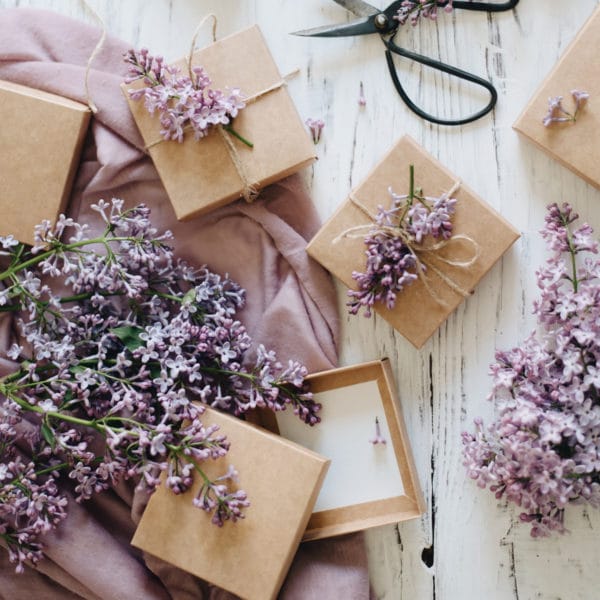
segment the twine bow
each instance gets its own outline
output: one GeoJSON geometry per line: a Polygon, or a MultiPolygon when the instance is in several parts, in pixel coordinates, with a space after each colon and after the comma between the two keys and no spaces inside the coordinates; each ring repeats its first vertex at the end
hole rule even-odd
{"type": "MultiPolygon", "coordinates": [[[[215,127],[224,143],[230,158],[242,183],[242,196],[248,202],[255,200],[259,193],[254,183],[249,178],[247,171],[237,147],[234,142],[234,135],[224,126],[220,124],[215,127]]],[[[212,30],[212,41],[216,43],[217,17],[212,13],[207,15],[200,21],[193,35],[189,53],[187,60],[187,66],[190,79],[193,80],[193,58],[199,34],[205,24],[209,19],[213,19],[212,30]]],[[[243,98],[244,102],[246,106],[253,103],[264,96],[287,85],[288,80],[299,73],[299,69],[295,69],[270,86],[251,95],[243,98]]],[[[166,141],[162,138],[159,138],[149,143],[145,146],[146,150],[166,141]]],[[[184,131],[192,129],[190,125],[184,127],[184,131]]]]}
{"type": "MultiPolygon", "coordinates": [[[[437,293],[431,284],[426,271],[431,270],[452,290],[464,297],[468,297],[471,292],[461,286],[433,263],[430,257],[435,257],[436,261],[452,267],[465,269],[474,265],[480,256],[480,248],[476,241],[469,236],[462,234],[453,235],[449,239],[426,245],[416,244],[405,229],[388,225],[376,225],[376,216],[359,200],[352,193],[349,200],[371,220],[369,224],[354,226],[347,229],[334,238],[332,244],[337,244],[343,239],[348,238],[353,239],[364,238],[366,234],[381,235],[400,238],[414,259],[418,276],[429,294],[440,306],[448,306],[447,302],[437,293]],[[439,255],[439,251],[448,247],[454,242],[465,242],[471,246],[473,251],[470,257],[463,260],[450,259],[439,255]]],[[[451,189],[443,195],[449,198],[460,186],[460,182],[456,182],[451,189]]]]}

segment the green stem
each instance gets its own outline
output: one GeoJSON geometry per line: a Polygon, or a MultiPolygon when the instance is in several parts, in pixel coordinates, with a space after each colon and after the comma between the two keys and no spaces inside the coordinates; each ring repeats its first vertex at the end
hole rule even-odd
{"type": "Polygon", "coordinates": [[[236,131],[235,131],[231,125],[225,125],[227,126],[223,126],[223,129],[229,133],[243,143],[249,147],[252,148],[254,147],[253,143],[248,140],[236,131]]]}
{"type": "Polygon", "coordinates": [[[75,250],[89,245],[102,244],[108,247],[109,243],[125,241],[139,242],[141,239],[130,237],[115,237],[110,238],[102,237],[87,240],[83,240],[69,244],[61,244],[58,248],[54,247],[19,264],[14,265],[0,274],[0,281],[12,276],[16,273],[23,270],[36,265],[54,254],[59,250],[63,252],[75,250]]]}
{"type": "Polygon", "coordinates": [[[576,255],[577,253],[573,241],[571,232],[569,228],[569,224],[563,217],[562,221],[566,232],[567,241],[570,255],[571,259],[572,279],[572,283],[574,292],[578,292],[579,279],[578,281],[577,274],[576,255]]]}

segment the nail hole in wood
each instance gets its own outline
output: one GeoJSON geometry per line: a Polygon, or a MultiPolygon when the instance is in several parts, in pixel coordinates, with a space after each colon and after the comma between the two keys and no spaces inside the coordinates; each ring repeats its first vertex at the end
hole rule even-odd
{"type": "Polygon", "coordinates": [[[434,557],[434,551],[433,546],[429,546],[431,547],[424,548],[421,555],[422,560],[425,565],[429,568],[433,567],[434,557]]]}

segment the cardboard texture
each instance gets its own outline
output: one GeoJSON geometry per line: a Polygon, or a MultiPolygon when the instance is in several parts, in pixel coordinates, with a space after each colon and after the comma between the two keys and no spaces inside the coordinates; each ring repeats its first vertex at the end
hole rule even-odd
{"type": "Polygon", "coordinates": [[[425,512],[426,506],[421,491],[389,361],[383,360],[334,369],[310,375],[307,379],[316,398],[323,406],[323,421],[311,430],[291,429],[281,419],[284,413],[277,413],[277,420],[272,419],[272,413],[262,412],[264,425],[273,431],[297,436],[289,438],[313,448],[320,445],[319,435],[328,439],[337,447],[330,457],[331,464],[317,504],[330,483],[335,488],[328,491],[328,509],[313,511],[303,537],[305,541],[335,536],[369,528],[416,518],[425,512]],[[361,391],[365,383],[373,383],[375,398],[361,397],[360,401],[372,407],[374,414],[365,415],[363,410],[351,410],[353,387],[361,391]],[[363,474],[362,483],[375,489],[373,498],[366,502],[351,503],[349,490],[356,486],[356,470],[363,474]],[[348,410],[337,419],[327,412],[332,391],[338,391],[343,405],[347,400],[348,410]],[[367,470],[374,471],[376,478],[397,478],[401,481],[399,494],[386,493],[390,488],[385,481],[367,481],[367,470]],[[374,446],[369,441],[374,435],[374,416],[378,417],[386,444],[374,446]],[[351,459],[344,455],[345,441],[350,441],[354,448],[351,459]],[[380,466],[387,461],[387,468],[382,472],[380,466]],[[361,431],[356,435],[356,426],[361,431]]]}
{"type": "Polygon", "coordinates": [[[533,96],[530,102],[514,124],[514,129],[556,160],[594,186],[600,189],[600,169],[598,169],[598,157],[600,153],[600,55],[597,51],[600,47],[600,8],[597,8],[591,17],[566,50],[559,61],[533,96]],[[554,124],[548,127],[543,126],[542,120],[548,111],[548,97],[563,96],[563,105],[570,113],[574,107],[571,95],[573,89],[589,92],[590,99],[578,115],[576,123],[554,124]]]}
{"type": "MultiPolygon", "coordinates": [[[[121,86],[133,115],[173,206],[178,220],[186,220],[241,197],[244,186],[224,141],[218,131],[214,130],[206,137],[197,142],[190,133],[182,144],[172,141],[161,141],[159,118],[147,112],[142,101],[133,102],[126,91],[141,85],[141,81],[121,86]]],[[[252,149],[237,140],[233,141],[250,183],[259,189],[297,171],[315,160],[314,146],[284,85],[247,105],[235,119],[234,129],[255,145],[252,149]]],[[[220,40],[194,53],[193,65],[203,65],[212,81],[212,87],[219,89],[239,87],[246,98],[258,93],[283,80],[258,27],[253,27],[220,40]]],[[[187,73],[187,61],[183,59],[175,63],[187,73]]]]}
{"type": "Polygon", "coordinates": [[[66,207],[91,113],[87,106],[59,96],[5,81],[0,81],[0,119],[2,123],[0,130],[0,207],[2,214],[0,221],[0,235],[12,235],[23,243],[33,244],[34,226],[47,219],[53,222],[66,207]]]}
{"type": "MultiPolygon", "coordinates": [[[[458,200],[453,221],[455,235],[460,234],[470,237],[478,246],[479,255],[475,263],[467,268],[454,267],[439,261],[439,257],[464,261],[473,256],[473,246],[457,241],[438,251],[427,256],[427,260],[462,289],[471,292],[481,279],[519,237],[518,233],[507,221],[475,195],[466,185],[462,184],[453,195],[458,200]]],[[[375,215],[378,205],[389,206],[389,186],[399,195],[409,191],[409,165],[415,165],[415,185],[422,188],[425,195],[438,196],[452,188],[458,179],[408,136],[404,136],[353,192],[353,196],[375,215]]],[[[417,348],[421,347],[463,300],[464,296],[443,281],[433,270],[429,268],[427,277],[436,297],[429,292],[420,278],[397,294],[395,309],[390,310],[379,302],[373,308],[417,348]]],[[[352,278],[352,271],[365,271],[365,246],[362,238],[343,237],[335,240],[351,227],[370,224],[370,217],[348,199],[323,226],[307,246],[307,252],[350,288],[356,289],[356,284],[352,278]]]]}
{"type": "Polygon", "coordinates": [[[217,477],[225,473],[229,464],[233,464],[240,474],[239,486],[247,492],[251,506],[246,509],[246,518],[235,523],[227,522],[220,528],[212,524],[208,514],[192,505],[192,500],[201,485],[200,477],[188,493],[176,496],[161,486],[152,496],[135,533],[131,544],[149,553],[248,600],[267,600],[276,598],[304,532],[329,464],[327,459],[256,426],[207,408],[202,421],[206,424],[217,424],[232,444],[230,450],[223,460],[202,463],[202,468],[209,477],[217,477]]]}

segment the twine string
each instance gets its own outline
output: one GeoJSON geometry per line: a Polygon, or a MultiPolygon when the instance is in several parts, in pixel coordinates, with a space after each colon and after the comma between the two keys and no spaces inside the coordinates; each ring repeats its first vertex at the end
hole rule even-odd
{"type": "Polygon", "coordinates": [[[192,62],[193,64],[193,55],[195,51],[198,37],[205,24],[209,19],[213,19],[212,30],[212,42],[215,43],[217,39],[216,33],[217,29],[217,19],[216,15],[209,13],[203,17],[196,28],[192,38],[190,49],[187,62],[189,77],[193,82],[192,62]]]}
{"type": "Polygon", "coordinates": [[[228,151],[230,157],[241,180],[243,185],[242,196],[248,202],[254,201],[258,195],[258,191],[250,182],[244,165],[232,139],[231,135],[222,125],[218,125],[217,129],[223,140],[228,151]]]}
{"type": "Polygon", "coordinates": [[[89,78],[91,71],[92,64],[100,52],[106,39],[107,33],[106,26],[103,20],[98,13],[86,0],[81,0],[84,7],[95,19],[99,23],[101,30],[101,35],[87,62],[84,78],[84,85],[86,101],[87,104],[93,114],[97,114],[98,109],[91,97],[89,82],[89,78]]]}
{"type": "MultiPolygon", "coordinates": [[[[438,268],[431,259],[452,267],[464,269],[471,267],[476,263],[480,255],[480,247],[474,239],[464,234],[456,234],[445,240],[426,246],[415,244],[406,231],[401,228],[388,225],[376,225],[376,216],[359,200],[352,193],[349,200],[370,219],[371,223],[348,228],[339,234],[331,243],[336,244],[346,238],[354,239],[363,238],[368,234],[380,234],[390,237],[400,238],[415,260],[417,274],[430,296],[440,305],[447,306],[448,304],[433,288],[429,277],[426,271],[430,270],[434,273],[451,289],[460,295],[467,298],[471,292],[464,288],[438,268]],[[438,254],[440,250],[448,248],[452,244],[458,242],[465,242],[473,248],[470,256],[463,260],[447,258],[438,254]]],[[[457,181],[450,190],[442,195],[449,198],[461,185],[457,181]]]]}

